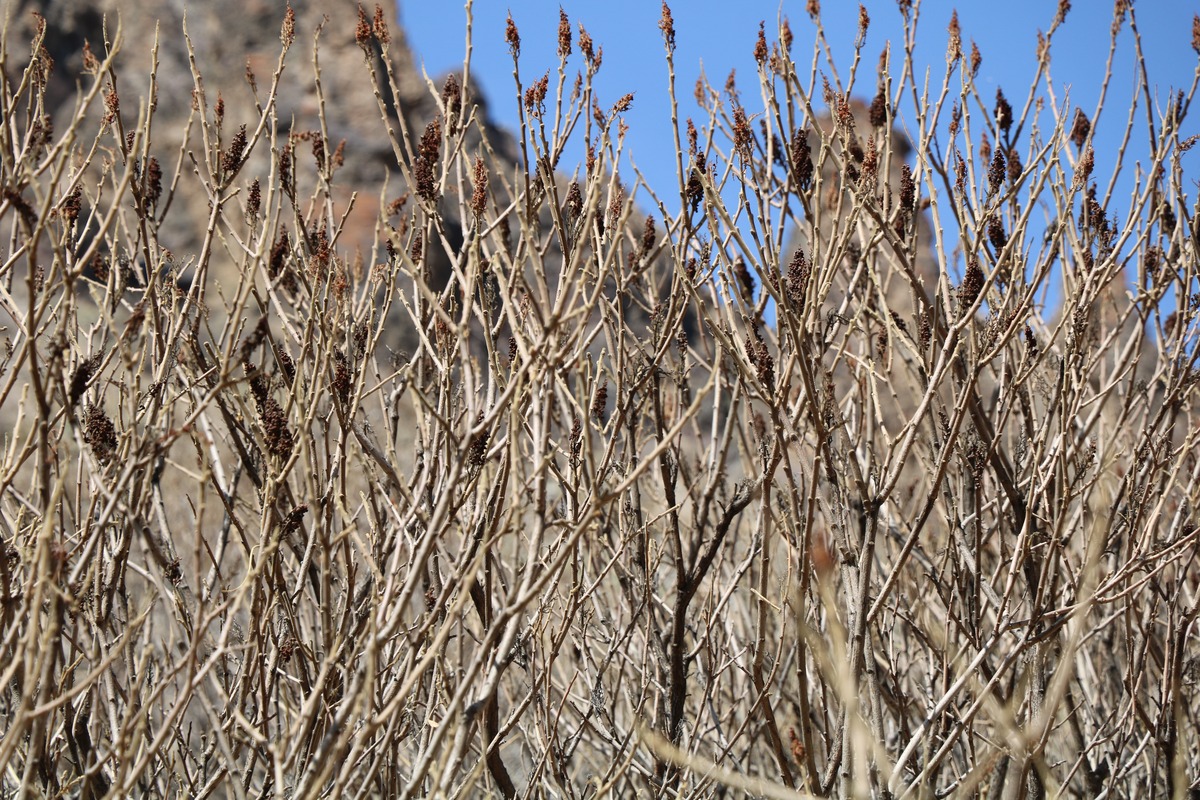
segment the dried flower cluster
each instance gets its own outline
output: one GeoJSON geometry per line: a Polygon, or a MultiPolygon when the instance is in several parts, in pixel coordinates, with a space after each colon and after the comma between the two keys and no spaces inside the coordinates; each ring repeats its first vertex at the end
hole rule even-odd
{"type": "Polygon", "coordinates": [[[435,202],[439,195],[438,182],[435,174],[441,145],[442,132],[440,118],[435,118],[426,127],[420,141],[413,167],[416,194],[426,202],[435,202]]]}

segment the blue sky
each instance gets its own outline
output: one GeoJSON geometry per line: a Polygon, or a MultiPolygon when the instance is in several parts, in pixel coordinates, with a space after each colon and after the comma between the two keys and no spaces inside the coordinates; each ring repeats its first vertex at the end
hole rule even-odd
{"type": "MultiPolygon", "coordinates": [[[[511,13],[522,37],[521,72],[523,84],[557,69],[556,40],[560,6],[567,13],[576,36],[581,22],[605,55],[597,83],[602,105],[610,105],[625,93],[634,92],[633,108],[626,114],[628,153],[669,207],[677,189],[663,43],[658,24],[662,4],[657,0],[483,2],[474,3],[472,78],[488,98],[494,118],[512,130],[519,125],[511,57],[504,39],[506,17],[511,13]]],[[[932,93],[940,86],[946,65],[947,25],[956,6],[966,52],[974,41],[983,56],[976,83],[989,108],[1000,86],[1019,115],[1036,71],[1037,36],[1053,24],[1057,0],[952,3],[941,0],[920,2],[916,55],[918,81],[928,72],[932,93]]],[[[793,56],[799,65],[809,63],[816,31],[803,2],[744,0],[738,3],[706,1],[671,4],[677,32],[676,70],[681,122],[690,114],[701,120],[691,96],[701,69],[717,88],[734,69],[747,110],[760,109],[753,51],[760,21],[766,21],[768,41],[774,41],[779,17],[786,14],[795,37],[793,56]]],[[[1110,1],[1075,0],[1063,26],[1055,33],[1051,55],[1052,88],[1057,102],[1080,106],[1091,117],[1096,107],[1107,58],[1113,6],[1110,1]]],[[[1190,87],[1199,63],[1192,45],[1192,21],[1200,2],[1139,0],[1134,11],[1158,119],[1172,92],[1190,87]]],[[[418,61],[432,77],[461,66],[465,49],[466,12],[462,6],[402,1],[401,18],[418,61]]],[[[1096,176],[1103,192],[1120,147],[1129,107],[1138,89],[1134,40],[1127,20],[1120,36],[1105,111],[1095,132],[1096,176]]],[[[876,63],[886,43],[891,42],[893,75],[899,72],[903,39],[902,19],[895,0],[865,0],[871,22],[863,49],[856,93],[868,99],[874,92],[876,63]]],[[[847,79],[858,22],[858,3],[824,0],[822,20],[842,80],[847,79]]],[[[1147,156],[1145,98],[1139,94],[1138,124],[1125,155],[1125,170],[1108,212],[1123,216],[1134,174],[1134,162],[1147,156]]],[[[1196,180],[1187,181],[1187,170],[1200,177],[1199,147],[1183,160],[1190,205],[1196,193],[1196,180]]],[[[1200,133],[1200,113],[1195,111],[1184,121],[1182,136],[1200,133]]],[[[577,47],[568,65],[569,75],[583,63],[577,47]]],[[[561,170],[570,174],[575,163],[560,163],[561,170]]]]}
{"type": "MultiPolygon", "coordinates": [[[[522,38],[521,70],[525,82],[557,67],[556,35],[561,5],[576,32],[582,22],[605,55],[598,82],[602,100],[613,102],[625,93],[635,92],[634,106],[626,116],[631,154],[655,187],[673,188],[675,176],[663,43],[657,26],[661,4],[653,0],[596,2],[529,0],[508,4],[484,0],[473,5],[473,79],[481,85],[500,123],[516,128],[517,112],[511,60],[504,38],[506,16],[511,12],[522,38]]],[[[677,33],[676,62],[678,93],[687,104],[702,68],[717,87],[734,68],[744,94],[755,88],[755,67],[752,52],[760,21],[766,21],[769,40],[781,12],[789,17],[796,40],[793,52],[797,62],[806,64],[816,30],[801,2],[742,0],[736,7],[724,0],[672,4],[677,33]]],[[[993,3],[967,2],[957,6],[965,47],[974,39],[984,57],[977,81],[986,100],[1001,86],[1015,107],[1024,98],[1036,70],[1037,31],[1049,29],[1056,11],[1056,0],[1014,0],[993,3]]],[[[1064,26],[1055,34],[1051,69],[1058,99],[1069,89],[1071,101],[1091,112],[1097,100],[1108,49],[1112,3],[1075,0],[1064,26]]],[[[1148,70],[1158,100],[1164,104],[1170,90],[1189,87],[1198,64],[1191,46],[1192,16],[1200,11],[1200,3],[1144,0],[1134,6],[1148,70]]],[[[466,14],[461,5],[403,2],[400,14],[419,62],[433,77],[463,64],[466,14]]],[[[1112,109],[1097,133],[1097,174],[1116,150],[1135,83],[1133,39],[1127,25],[1120,38],[1108,106],[1112,109]]],[[[891,41],[895,72],[902,43],[901,17],[894,0],[868,0],[864,4],[871,18],[858,80],[866,95],[873,89],[875,63],[886,42],[891,41]]],[[[955,5],[941,0],[921,2],[917,42],[918,75],[928,66],[932,80],[939,82],[945,68],[946,28],[955,5]]],[[[843,79],[850,65],[857,23],[857,3],[824,1],[822,19],[843,79]]],[[[1184,133],[1200,132],[1200,113],[1185,122],[1184,133]]],[[[577,48],[570,67],[582,63],[577,48]]]]}

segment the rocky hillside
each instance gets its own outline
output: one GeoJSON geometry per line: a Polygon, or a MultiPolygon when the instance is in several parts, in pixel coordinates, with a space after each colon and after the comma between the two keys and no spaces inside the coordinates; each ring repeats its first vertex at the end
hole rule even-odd
{"type": "MultiPolygon", "coordinates": [[[[124,130],[132,131],[148,108],[153,113],[149,151],[162,170],[164,191],[155,212],[157,242],[178,258],[182,280],[188,280],[186,262],[196,254],[203,238],[211,200],[199,175],[207,150],[214,159],[244,125],[253,133],[273,92],[272,79],[279,66],[284,6],[265,0],[226,0],[189,4],[167,0],[101,0],[13,0],[5,5],[10,20],[8,80],[17,80],[42,16],[45,24],[44,47],[52,63],[46,94],[49,113],[61,129],[74,113],[80,86],[89,83],[89,59],[103,60],[109,50],[116,50],[113,72],[124,130]],[[221,141],[207,141],[197,111],[200,106],[221,141]]],[[[405,215],[415,204],[396,204],[410,193],[397,161],[412,154],[395,152],[388,128],[415,142],[441,111],[445,99],[475,113],[479,124],[469,128],[464,149],[484,156],[492,169],[511,173],[519,159],[512,136],[491,124],[483,98],[473,96],[463,105],[456,76],[433,76],[434,86],[417,69],[400,26],[389,24],[387,53],[373,38],[358,42],[359,4],[351,0],[294,4],[294,44],[287,54],[274,96],[274,128],[265,132],[273,144],[254,148],[241,173],[266,181],[271,171],[268,161],[290,143],[295,149],[297,196],[311,196],[325,177],[334,217],[340,224],[338,242],[347,258],[368,260],[386,245],[376,238],[377,222],[384,219],[403,232],[405,215]],[[363,50],[369,49],[388,114],[385,125],[363,50]],[[392,81],[385,79],[385,58],[390,65],[392,81]]],[[[429,285],[441,290],[450,275],[450,255],[463,241],[456,203],[444,205],[445,246],[428,248],[429,285]]],[[[375,13],[386,25],[399,17],[394,0],[375,13]]],[[[95,102],[91,115],[97,123],[105,107],[95,102]]],[[[222,265],[217,258],[212,269],[219,277],[222,265]]]]}

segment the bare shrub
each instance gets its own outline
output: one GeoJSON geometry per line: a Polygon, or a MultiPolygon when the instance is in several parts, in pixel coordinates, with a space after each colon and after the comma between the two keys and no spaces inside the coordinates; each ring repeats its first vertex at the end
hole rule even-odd
{"type": "MultiPolygon", "coordinates": [[[[507,28],[522,119],[520,168],[504,169],[473,106],[469,69],[432,91],[442,115],[420,131],[388,111],[400,91],[384,12],[329,23],[353,26],[405,193],[379,213],[371,253],[359,260],[345,244],[339,148],[321,131],[285,133],[275,105],[280,74],[312,65],[321,108],[320,61],[302,64],[292,10],[282,21],[280,58],[253,119],[231,119],[194,58],[191,138],[171,164],[151,156],[155,104],[113,67],[119,35],[90,54],[74,117],[51,128],[45,105],[47,55],[36,37],[28,64],[5,63],[0,325],[2,675],[0,757],[6,794],[75,797],[719,796],[729,787],[760,796],[1183,796],[1200,781],[1198,667],[1196,242],[1180,157],[1196,141],[1181,134],[1196,84],[1141,123],[1107,109],[1060,108],[1044,91],[1048,59],[1026,97],[982,96],[955,22],[942,87],[923,95],[911,68],[918,9],[900,2],[907,33],[901,71],[841,77],[794,60],[788,23],[753,42],[762,92],[700,85],[706,119],[674,121],[679,196],[664,199],[618,168],[629,97],[605,101],[592,90],[601,51],[563,15],[554,70],[523,65],[517,20],[507,28]],[[1095,168],[1091,131],[1101,123],[1150,140],[1123,219],[1095,168]],[[196,252],[171,253],[158,238],[185,183],[208,197],[196,252]],[[587,161],[565,177],[564,146],[583,137],[587,161]],[[397,318],[415,330],[412,351],[392,351],[397,318]],[[1060,312],[1043,305],[1051,282],[1064,285],[1060,312]],[[654,199],[642,213],[631,202],[635,186],[654,199]]],[[[674,97],[674,19],[664,3],[661,24],[674,97]]],[[[1070,3],[1063,3],[1044,40],[1047,52],[1070,3]]]]}

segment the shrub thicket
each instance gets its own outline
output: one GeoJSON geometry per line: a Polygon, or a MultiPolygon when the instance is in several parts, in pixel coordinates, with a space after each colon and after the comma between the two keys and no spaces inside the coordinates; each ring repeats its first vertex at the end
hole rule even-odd
{"type": "MultiPolygon", "coordinates": [[[[172,165],[152,156],[154,96],[138,98],[114,68],[115,43],[88,55],[75,113],[51,126],[43,98],[51,66],[39,31],[28,64],[3,64],[0,410],[6,423],[0,460],[2,786],[23,796],[712,796],[730,787],[758,796],[1183,796],[1200,780],[1197,390],[1195,220],[1179,158],[1195,141],[1180,134],[1196,85],[1144,113],[1054,105],[1048,51],[1071,4],[1062,1],[1046,36],[1038,81],[1023,98],[981,97],[955,23],[940,88],[915,84],[912,38],[869,79],[799,58],[787,23],[753,43],[761,91],[697,87],[706,118],[675,121],[679,191],[635,212],[636,175],[619,170],[625,98],[605,106],[593,91],[599,48],[563,15],[557,71],[523,68],[518,26],[507,28],[522,111],[521,168],[499,169],[471,104],[469,70],[434,93],[442,114],[422,132],[390,114],[396,88],[385,14],[359,15],[356,32],[406,197],[380,215],[370,256],[358,261],[343,244],[337,148],[320,133],[284,133],[274,90],[282,70],[300,69],[290,8],[277,67],[254,119],[226,120],[196,61],[192,139],[172,165]],[[1130,198],[1118,219],[1110,176],[1096,175],[1091,130],[1099,119],[1149,143],[1130,198]],[[195,252],[168,252],[158,237],[185,185],[209,198],[195,252]],[[564,178],[563,147],[582,138],[587,160],[564,178]],[[451,264],[448,280],[431,281],[427,261],[437,251],[451,264]],[[398,326],[411,330],[412,349],[393,349],[398,326]],[[1043,306],[1050,285],[1061,285],[1061,309],[1043,306]]],[[[665,3],[661,24],[674,94],[674,25],[665,3]]],[[[900,1],[906,31],[914,32],[919,7],[900,1]]]]}

